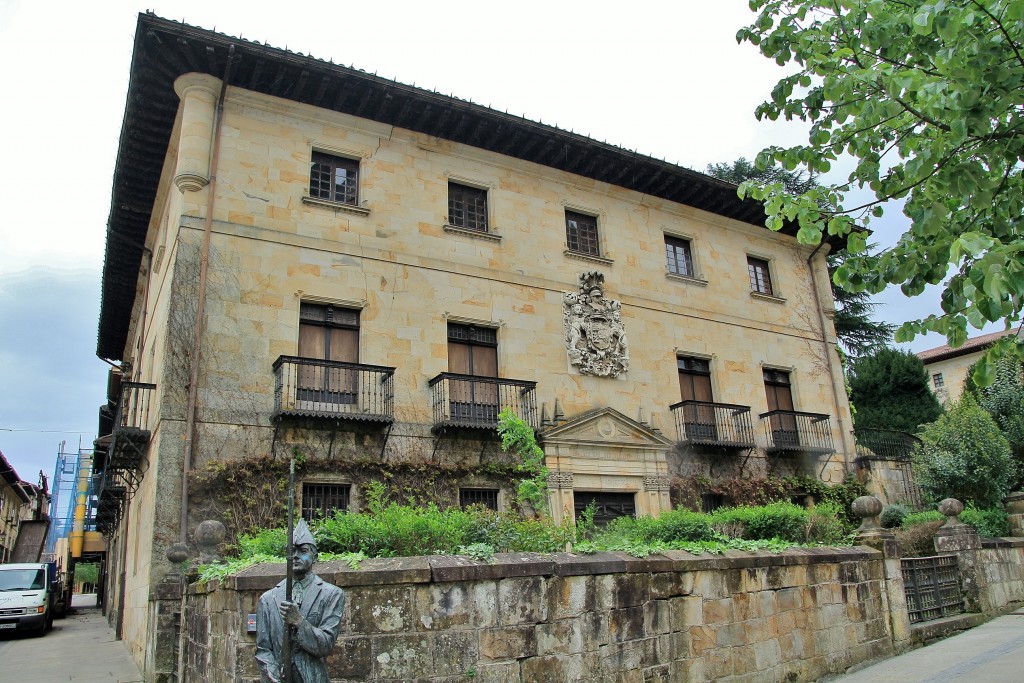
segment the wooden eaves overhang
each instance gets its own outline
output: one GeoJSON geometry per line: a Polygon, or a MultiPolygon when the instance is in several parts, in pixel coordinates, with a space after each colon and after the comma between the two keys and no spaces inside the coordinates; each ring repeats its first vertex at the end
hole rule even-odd
{"type": "MultiPolygon", "coordinates": [[[[760,202],[739,199],[733,184],[675,165],[548,125],[304,55],[194,27],[146,13],[138,17],[125,112],[114,173],[102,283],[97,356],[122,361],[151,212],[179,103],[172,84],[182,73],[197,72],[223,78],[230,45],[236,46],[229,85],[419,132],[601,181],[762,227],[766,216],[760,202]]],[[[782,232],[795,235],[795,226],[787,226],[782,232]]]]}

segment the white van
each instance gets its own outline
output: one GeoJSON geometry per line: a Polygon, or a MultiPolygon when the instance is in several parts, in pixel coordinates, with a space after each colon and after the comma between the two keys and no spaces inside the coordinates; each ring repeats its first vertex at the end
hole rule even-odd
{"type": "Polygon", "coordinates": [[[28,630],[42,636],[52,625],[57,597],[61,589],[56,577],[56,567],[51,563],[0,564],[0,630],[28,630]]]}

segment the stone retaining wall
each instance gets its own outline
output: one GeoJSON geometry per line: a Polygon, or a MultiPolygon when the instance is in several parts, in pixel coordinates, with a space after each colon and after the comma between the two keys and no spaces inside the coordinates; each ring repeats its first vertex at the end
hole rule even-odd
{"type": "Polygon", "coordinates": [[[978,557],[977,565],[981,587],[981,609],[985,612],[997,612],[1010,605],[1019,604],[1024,598],[1024,538],[1008,538],[1004,539],[986,539],[982,548],[977,551],[978,557]]]}
{"type": "MultiPolygon", "coordinates": [[[[796,549],[780,554],[731,552],[717,556],[673,552],[641,559],[617,553],[590,555],[500,554],[492,565],[449,556],[366,560],[357,571],[335,562],[317,566],[319,575],[346,590],[346,606],[338,645],[328,662],[333,681],[520,682],[792,681],[811,681],[893,652],[882,553],[868,548],[796,549]]],[[[254,659],[255,635],[245,633],[245,616],[254,613],[258,595],[282,579],[283,565],[262,565],[220,582],[193,585],[186,594],[182,681],[210,683],[259,681],[254,659]]]]}

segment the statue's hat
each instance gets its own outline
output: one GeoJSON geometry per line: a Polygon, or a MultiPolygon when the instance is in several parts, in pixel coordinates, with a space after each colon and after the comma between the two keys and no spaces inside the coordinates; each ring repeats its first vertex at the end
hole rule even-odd
{"type": "Polygon", "coordinates": [[[317,545],[314,537],[307,525],[305,519],[300,519],[296,524],[293,531],[293,545],[297,546],[299,545],[306,544],[313,545],[315,549],[317,545]]]}

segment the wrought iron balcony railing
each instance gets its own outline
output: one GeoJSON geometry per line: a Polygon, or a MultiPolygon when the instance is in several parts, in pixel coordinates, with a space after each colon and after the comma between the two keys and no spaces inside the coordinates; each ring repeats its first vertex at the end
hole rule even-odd
{"type": "Polygon", "coordinates": [[[94,464],[101,467],[103,475],[97,493],[101,495],[105,488],[123,488],[130,495],[136,491],[148,466],[146,456],[151,436],[149,417],[152,396],[156,384],[124,381],[120,385],[120,393],[112,425],[112,433],[96,440],[97,449],[106,446],[106,456],[94,458],[94,464]]]}
{"type": "Polygon", "coordinates": [[[676,426],[679,442],[684,445],[700,445],[739,449],[750,449],[755,447],[754,430],[750,414],[750,406],[688,400],[670,406],[676,426]]]}
{"type": "Polygon", "coordinates": [[[535,390],[536,382],[520,380],[447,373],[442,373],[430,380],[433,411],[433,420],[435,429],[450,427],[496,429],[499,411],[507,407],[536,430],[539,425],[535,390]]]}
{"type": "Polygon", "coordinates": [[[275,376],[275,416],[284,415],[337,418],[364,421],[389,423],[394,421],[394,368],[381,366],[288,356],[280,356],[273,365],[275,376]]]}
{"type": "Polygon", "coordinates": [[[786,410],[772,410],[759,416],[765,428],[769,452],[798,451],[812,453],[835,453],[832,437],[830,419],[830,415],[786,410]]]}
{"type": "Polygon", "coordinates": [[[901,431],[881,429],[859,428],[853,431],[858,459],[897,461],[909,461],[914,450],[922,442],[919,438],[911,434],[901,431]]]}

